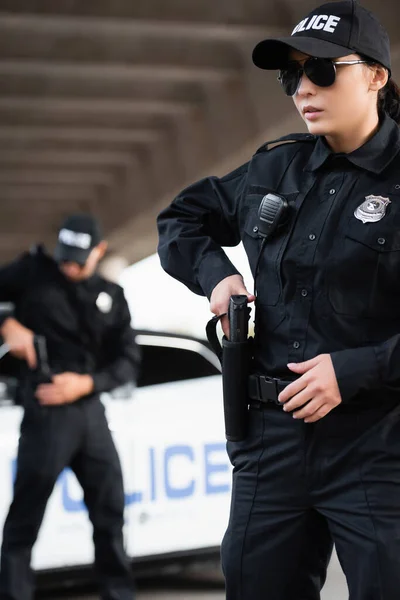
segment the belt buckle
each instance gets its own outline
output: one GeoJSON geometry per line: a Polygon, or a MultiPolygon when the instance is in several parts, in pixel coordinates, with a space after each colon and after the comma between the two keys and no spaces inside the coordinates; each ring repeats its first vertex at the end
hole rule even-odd
{"type": "Polygon", "coordinates": [[[272,377],[263,376],[259,376],[260,396],[262,400],[266,402],[270,401],[280,406],[282,406],[278,400],[278,394],[277,379],[272,377]]]}

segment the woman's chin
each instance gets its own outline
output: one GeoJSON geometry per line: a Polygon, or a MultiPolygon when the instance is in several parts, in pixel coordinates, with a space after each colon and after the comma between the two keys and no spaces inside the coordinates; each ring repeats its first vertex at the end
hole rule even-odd
{"type": "Polygon", "coordinates": [[[319,136],[323,136],[327,135],[328,131],[326,124],[325,125],[321,122],[306,122],[307,128],[310,134],[319,136]]]}

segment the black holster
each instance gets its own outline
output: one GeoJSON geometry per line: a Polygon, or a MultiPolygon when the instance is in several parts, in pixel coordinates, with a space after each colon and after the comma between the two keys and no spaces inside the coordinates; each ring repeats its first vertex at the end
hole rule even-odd
{"type": "Polygon", "coordinates": [[[248,385],[251,339],[241,342],[233,342],[224,337],[222,341],[222,366],[223,394],[225,429],[225,436],[228,441],[241,441],[247,436],[248,415],[248,385]]]}
{"type": "Polygon", "coordinates": [[[252,345],[253,339],[249,338],[243,341],[230,341],[224,335],[221,348],[216,332],[217,323],[223,315],[219,315],[210,320],[206,329],[208,341],[220,360],[222,367],[223,399],[225,430],[225,436],[228,441],[241,441],[246,437],[248,422],[248,381],[250,369],[250,363],[252,356],[252,345]]]}

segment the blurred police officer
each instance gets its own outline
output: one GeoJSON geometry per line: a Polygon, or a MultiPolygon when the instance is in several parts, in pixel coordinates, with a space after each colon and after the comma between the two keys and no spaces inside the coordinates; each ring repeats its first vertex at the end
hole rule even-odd
{"type": "Polygon", "coordinates": [[[131,600],[134,596],[132,578],[123,543],[124,495],[121,467],[99,395],[136,379],[138,364],[138,353],[128,307],[121,287],[102,278],[95,271],[107,248],[97,220],[90,215],[78,214],[67,218],[60,229],[53,259],[41,245],[0,269],[0,299],[14,304],[14,315],[3,320],[1,332],[13,355],[19,359],[19,395],[24,408],[18,452],[14,497],[4,526],[1,559],[0,600],[31,600],[33,596],[33,582],[30,568],[31,552],[39,531],[48,499],[60,472],[68,466],[73,470],[84,491],[84,498],[93,527],[96,566],[102,600],[131,600]],[[42,336],[46,340],[50,373],[42,373],[35,349],[34,336],[42,336]]]}

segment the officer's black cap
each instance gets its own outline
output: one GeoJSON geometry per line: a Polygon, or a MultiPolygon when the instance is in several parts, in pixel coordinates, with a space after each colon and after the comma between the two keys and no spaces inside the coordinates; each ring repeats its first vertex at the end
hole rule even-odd
{"type": "Polygon", "coordinates": [[[391,73],[390,41],[387,32],[372,13],[353,0],[345,0],[323,4],[311,12],[295,27],[290,37],[263,40],[257,44],[253,51],[253,61],[256,66],[262,69],[272,70],[284,68],[288,61],[290,49],[295,49],[313,57],[324,58],[338,58],[351,54],[361,54],[386,67],[391,73]]]}
{"type": "Polygon", "coordinates": [[[58,234],[58,241],[55,250],[54,255],[56,262],[76,262],[81,265],[85,264],[89,255],[93,248],[99,244],[103,239],[100,225],[97,219],[91,215],[85,214],[76,214],[68,216],[60,227],[58,234]]]}

